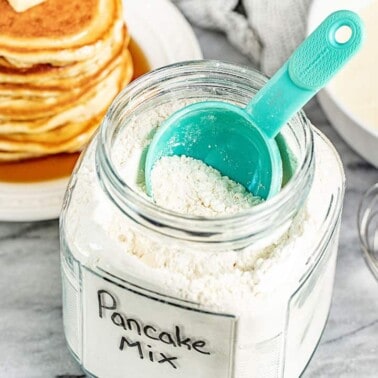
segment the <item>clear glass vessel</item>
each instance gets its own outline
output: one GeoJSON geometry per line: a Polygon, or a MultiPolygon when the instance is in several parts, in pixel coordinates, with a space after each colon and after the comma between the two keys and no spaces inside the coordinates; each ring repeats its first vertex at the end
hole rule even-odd
{"type": "Polygon", "coordinates": [[[277,139],[284,166],[284,180],[281,192],[265,203],[238,214],[214,218],[183,216],[160,208],[132,188],[123,178],[113,152],[120,135],[128,131],[132,122],[162,105],[179,101],[224,100],[244,106],[266,81],[265,77],[249,68],[213,61],[182,62],[153,72],[132,83],[118,96],[109,110],[98,133],[83,155],[74,172],[66,194],[60,222],[64,328],[69,349],[88,375],[109,378],[123,377],[142,378],[150,377],[243,378],[298,377],[310,360],[324,329],[331,301],[344,187],[343,169],[335,150],[322,134],[313,128],[303,113],[296,115],[282,130],[277,139]]]}
{"type": "Polygon", "coordinates": [[[365,193],[360,205],[358,213],[358,226],[359,234],[363,255],[368,266],[376,279],[378,280],[378,183],[376,183],[365,193]]]}

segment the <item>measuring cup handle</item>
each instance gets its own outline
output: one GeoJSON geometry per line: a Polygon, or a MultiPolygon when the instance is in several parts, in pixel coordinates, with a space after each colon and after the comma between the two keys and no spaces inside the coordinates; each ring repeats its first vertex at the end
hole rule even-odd
{"type": "Polygon", "coordinates": [[[269,138],[273,138],[279,131],[281,127],[315,95],[345,64],[358,51],[362,44],[364,33],[362,20],[356,13],[346,10],[342,10],[333,13],[324,20],[318,27],[294,52],[288,60],[256,95],[247,106],[246,110],[259,127],[269,138]],[[346,41],[340,42],[337,37],[339,29],[345,27],[351,32],[346,41]]]}
{"type": "Polygon", "coordinates": [[[333,13],[324,20],[315,30],[296,50],[288,60],[288,68],[289,74],[294,84],[304,89],[317,91],[323,87],[350,59],[359,49],[362,44],[364,34],[363,23],[359,16],[354,12],[346,10],[341,10],[333,13]],[[340,41],[339,32],[341,35],[343,26],[345,32],[349,32],[344,41],[340,41]]]}
{"type": "Polygon", "coordinates": [[[365,260],[378,281],[378,183],[377,183],[369,189],[365,194],[360,204],[358,212],[358,228],[361,245],[365,260]]]}

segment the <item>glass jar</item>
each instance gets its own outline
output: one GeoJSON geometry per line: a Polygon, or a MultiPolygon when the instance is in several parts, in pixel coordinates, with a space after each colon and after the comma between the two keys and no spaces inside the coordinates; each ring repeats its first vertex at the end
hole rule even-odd
{"type": "Polygon", "coordinates": [[[358,226],[359,234],[363,255],[368,266],[376,279],[378,280],[378,182],[370,188],[365,193],[360,204],[358,214],[358,226]]]}
{"type": "MultiPolygon", "coordinates": [[[[312,127],[303,113],[298,113],[282,130],[277,139],[284,167],[283,187],[280,193],[264,203],[238,214],[213,218],[205,218],[180,215],[158,207],[126,181],[121,173],[123,161],[113,151],[124,135],[132,135],[136,121],[149,122],[149,115],[170,104],[173,110],[180,101],[223,100],[244,106],[266,81],[262,75],[249,68],[212,61],[198,61],[178,64],[154,71],[131,84],[118,96],[109,110],[97,135],[85,151],[72,176],[66,195],[60,222],[64,329],[69,348],[86,373],[92,376],[109,378],[122,377],[142,378],[149,377],[243,378],[298,377],[309,361],[324,329],[331,301],[344,187],[343,169],[334,149],[321,133],[312,127]]],[[[134,167],[137,175],[143,164],[137,160],[134,167]]]]}

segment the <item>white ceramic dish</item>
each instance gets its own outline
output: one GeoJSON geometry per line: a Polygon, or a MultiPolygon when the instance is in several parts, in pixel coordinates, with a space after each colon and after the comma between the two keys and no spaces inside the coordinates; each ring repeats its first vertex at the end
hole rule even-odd
{"type": "MultiPolygon", "coordinates": [[[[331,91],[331,85],[329,85],[318,94],[318,99],[323,109],[337,131],[350,146],[365,159],[378,168],[378,130],[366,125],[358,119],[358,114],[353,114],[345,105],[335,92],[331,91]]],[[[364,8],[376,0],[334,0],[330,1],[318,0],[314,0],[309,13],[308,24],[308,35],[312,32],[328,14],[340,9],[348,9],[358,13],[364,8]]]]}
{"type": "MultiPolygon", "coordinates": [[[[167,0],[123,0],[125,19],[132,37],[142,49],[153,69],[179,61],[201,59],[202,55],[198,42],[190,26],[178,10],[167,0]]],[[[32,184],[14,184],[0,183],[0,221],[37,221],[58,218],[68,178],[62,179],[32,184]]]]}

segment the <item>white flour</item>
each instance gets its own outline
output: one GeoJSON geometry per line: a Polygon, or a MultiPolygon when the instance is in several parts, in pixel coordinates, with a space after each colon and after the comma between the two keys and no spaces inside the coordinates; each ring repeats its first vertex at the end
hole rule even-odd
{"type": "Polygon", "coordinates": [[[174,156],[172,157],[164,157],[158,161],[152,169],[151,176],[152,195],[156,203],[162,207],[183,214],[210,217],[223,214],[233,214],[263,202],[260,198],[254,196],[250,193],[241,185],[226,177],[221,175],[220,172],[208,166],[201,161],[185,156],[174,156]]]}
{"type": "MultiPolygon", "coordinates": [[[[274,230],[259,244],[250,245],[243,249],[212,252],[199,247],[185,248],[175,244],[172,240],[150,236],[148,232],[135,227],[115,206],[111,205],[97,180],[94,156],[96,143],[92,143],[83,160],[66,217],[66,233],[72,254],[83,264],[90,267],[99,266],[146,289],[195,303],[208,310],[234,314],[238,317],[234,362],[236,378],[271,376],[266,371],[275,369],[283,337],[289,337],[287,353],[293,353],[292,358],[286,360],[290,378],[296,377],[307,362],[315,347],[325,322],[330,300],[336,244],[330,245],[332,260],[323,279],[319,278],[316,290],[310,286],[307,292],[311,299],[305,299],[297,316],[298,321],[289,336],[284,336],[285,319],[288,308],[288,298],[309,266],[315,248],[325,231],[322,226],[332,200],[342,180],[339,164],[334,152],[319,136],[315,138],[316,169],[314,182],[306,205],[283,230],[274,230]],[[303,339],[310,323],[312,337],[303,339]],[[319,298],[313,293],[323,293],[319,298]]],[[[164,159],[156,168],[153,177],[156,199],[159,204],[178,212],[210,216],[244,209],[256,204],[256,199],[228,180],[221,177],[203,164],[183,158],[164,159]],[[206,194],[204,199],[193,198],[183,203],[169,195],[180,196],[181,186],[166,188],[173,183],[165,175],[173,169],[178,176],[178,181],[189,175],[197,185],[210,175],[212,183],[189,191],[190,195],[206,194]],[[216,186],[217,193],[218,202],[212,196],[216,186]]],[[[123,132],[118,135],[112,150],[112,159],[120,175],[135,192],[150,199],[144,192],[143,154],[151,139],[152,130],[177,108],[182,106],[184,102],[173,102],[150,110],[132,119],[123,132]]],[[[292,308],[292,320],[296,316],[292,308]]]]}
{"type": "MultiPolygon", "coordinates": [[[[268,294],[276,289],[289,291],[296,285],[308,258],[308,253],[312,253],[311,247],[318,239],[318,232],[328,208],[329,193],[340,181],[339,175],[329,175],[330,172],[338,170],[338,161],[334,159],[334,152],[320,142],[316,147],[317,167],[314,183],[306,205],[292,221],[289,228],[276,234],[272,232],[262,244],[251,245],[242,250],[205,253],[201,250],[192,249],[184,251],[179,247],[155,239],[132,228],[121,212],[110,209],[102,189],[96,184],[93,146],[87,152],[73,196],[74,204],[67,215],[71,236],[81,259],[85,256],[95,264],[100,260],[110,258],[108,250],[104,251],[98,249],[96,239],[110,238],[114,244],[112,249],[111,260],[121,273],[123,268],[128,272],[131,271],[135,279],[142,280],[151,288],[164,288],[168,295],[178,296],[183,299],[200,303],[214,310],[237,313],[248,312],[262,293],[268,294]],[[83,227],[88,227],[88,233],[80,231],[83,227]],[[79,225],[87,220],[88,226],[79,225]],[[97,246],[92,250],[87,250],[93,245],[97,246]],[[78,214],[87,214],[84,219],[78,214]]],[[[152,201],[145,193],[144,173],[141,161],[143,154],[151,139],[151,131],[170,114],[183,105],[182,101],[157,107],[130,121],[125,131],[119,135],[112,150],[114,163],[126,183],[138,193],[152,201]]]]}

